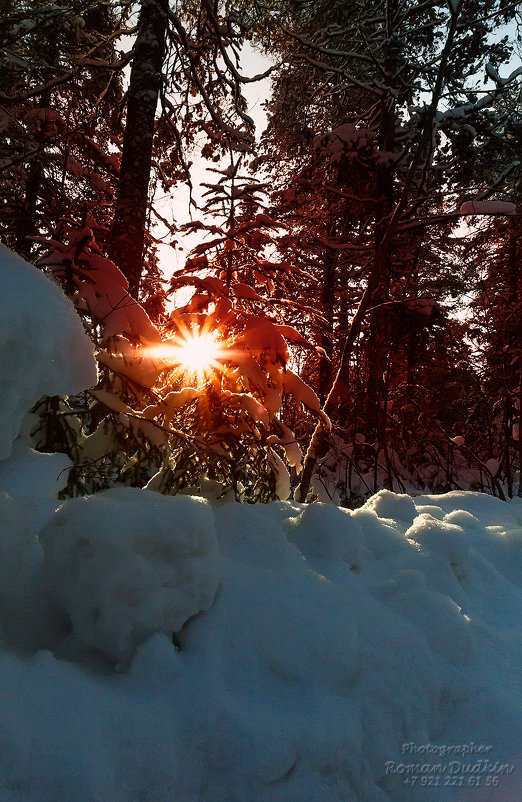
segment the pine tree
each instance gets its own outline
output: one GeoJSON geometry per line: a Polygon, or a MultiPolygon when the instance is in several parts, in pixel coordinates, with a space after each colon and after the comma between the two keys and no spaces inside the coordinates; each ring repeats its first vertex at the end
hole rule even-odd
{"type": "Polygon", "coordinates": [[[120,268],[129,281],[129,290],[132,296],[137,298],[143,266],[145,237],[149,198],[149,188],[156,114],[160,90],[168,24],[168,0],[141,0],[137,35],[133,50],[127,99],[125,128],[115,208],[110,237],[109,256],[120,268]]]}
{"type": "Polygon", "coordinates": [[[303,310],[302,305],[280,296],[278,289],[291,277],[297,285],[302,273],[288,263],[268,258],[280,225],[262,210],[263,187],[250,175],[241,176],[240,169],[242,158],[231,151],[229,167],[212,170],[219,177],[215,184],[207,184],[205,211],[213,217],[213,223],[195,222],[189,225],[190,229],[211,234],[211,239],[195,247],[184,269],[175,274],[172,280],[173,290],[192,285],[195,289],[187,304],[171,313],[169,326],[177,338],[188,339],[201,332],[215,337],[220,346],[221,369],[210,374],[207,406],[200,415],[200,426],[205,426],[205,439],[211,443],[217,439],[221,447],[231,451],[237,474],[236,482],[244,486],[249,498],[264,500],[289,493],[289,478],[283,459],[292,468],[300,468],[302,455],[294,433],[284,421],[280,408],[286,403],[295,403],[316,417],[321,416],[319,399],[313,391],[290,367],[288,343],[310,345],[295,328],[281,321],[281,310],[295,309],[300,314],[303,310]],[[252,484],[250,476],[257,477],[252,484]]]}
{"type": "Polygon", "coordinates": [[[2,170],[0,174],[0,222],[4,241],[28,258],[34,252],[34,237],[59,235],[60,221],[65,218],[81,219],[94,210],[101,224],[110,220],[109,212],[118,171],[118,161],[111,146],[113,110],[121,97],[120,67],[115,48],[115,33],[121,22],[109,4],[76,0],[65,8],[46,1],[38,3],[10,4],[0,22],[0,36],[2,43],[2,68],[7,79],[0,97],[4,110],[3,125],[4,129],[2,170]]]}

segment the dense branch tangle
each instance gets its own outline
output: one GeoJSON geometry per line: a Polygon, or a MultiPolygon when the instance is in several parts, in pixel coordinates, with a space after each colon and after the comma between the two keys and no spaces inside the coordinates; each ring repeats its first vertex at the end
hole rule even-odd
{"type": "MultiPolygon", "coordinates": [[[[368,364],[364,420],[351,423],[387,455],[388,390],[385,377],[390,371],[390,299],[405,299],[428,278],[421,238],[431,229],[438,238],[444,224],[450,232],[458,217],[458,209],[448,207],[447,194],[463,177],[444,153],[453,148],[460,158],[465,146],[468,158],[473,158],[473,125],[483,127],[502,82],[487,96],[473,97],[477,71],[489,61],[498,65],[507,55],[506,43],[488,40],[488,32],[496,22],[513,17],[513,4],[501,2],[491,5],[463,0],[450,4],[435,1],[419,3],[384,2],[371,9],[361,3],[272,8],[272,16],[281,19],[281,32],[272,37],[265,28],[262,35],[281,52],[285,65],[276,73],[265,161],[271,166],[270,150],[295,154],[292,166],[298,177],[280,179],[283,218],[298,234],[301,252],[304,244],[317,263],[323,260],[322,301],[333,321],[327,338],[338,369],[323,410],[338,416],[340,407],[353,410],[354,383],[350,374],[355,349],[366,349],[368,364]],[[341,325],[344,286],[354,286],[355,276],[365,277],[357,303],[351,290],[351,325],[342,334],[341,325]],[[472,24],[476,15],[488,17],[478,34],[472,24]],[[344,245],[343,260],[331,258],[344,245]],[[319,235],[322,218],[325,228],[319,235]]],[[[329,442],[321,425],[312,440],[300,490],[300,500],[306,498],[315,460],[326,451],[329,442]]]]}

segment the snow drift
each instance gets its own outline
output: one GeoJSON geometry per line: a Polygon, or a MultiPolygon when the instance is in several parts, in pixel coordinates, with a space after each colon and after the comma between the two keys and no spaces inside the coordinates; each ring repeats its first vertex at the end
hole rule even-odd
{"type": "MultiPolygon", "coordinates": [[[[39,592],[70,611],[83,650],[76,651],[74,664],[41,650],[22,658],[5,645],[0,654],[2,742],[0,765],[0,798],[9,802],[114,802],[342,802],[444,800],[518,800],[521,794],[520,761],[522,746],[522,640],[519,623],[522,613],[522,507],[472,492],[411,498],[382,491],[355,513],[323,504],[305,506],[287,502],[255,507],[233,503],[212,505],[191,498],[165,498],[149,492],[123,490],[66,503],[42,530],[40,561],[52,559],[39,592]],[[97,647],[116,661],[155,628],[159,631],[136,648],[124,673],[110,673],[108,663],[95,663],[84,647],[97,647]],[[195,603],[177,616],[178,600],[164,600],[161,584],[167,577],[183,596],[190,586],[195,603]],[[180,531],[187,523],[205,542],[197,559],[191,546],[181,558],[180,531]],[[209,604],[179,632],[180,650],[174,648],[167,628],[209,604]],[[151,550],[145,558],[136,541],[151,550]],[[430,776],[436,786],[423,788],[430,776]]],[[[10,499],[11,533],[4,529],[1,554],[21,573],[25,558],[18,539],[23,528],[10,499]]],[[[51,603],[47,616],[58,614],[51,603]]],[[[54,650],[61,654],[55,632],[54,650]]]]}
{"type": "Polygon", "coordinates": [[[2,288],[2,300],[0,307],[0,460],[10,455],[12,443],[19,431],[23,417],[42,395],[56,395],[71,394],[90,388],[96,381],[96,370],[92,346],[72,305],[57,286],[41,272],[0,244],[0,280],[2,288]]]}

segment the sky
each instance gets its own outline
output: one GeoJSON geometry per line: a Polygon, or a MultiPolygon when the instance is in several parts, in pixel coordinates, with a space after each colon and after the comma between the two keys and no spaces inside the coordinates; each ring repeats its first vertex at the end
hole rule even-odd
{"type": "MultiPolygon", "coordinates": [[[[172,192],[164,196],[158,205],[159,212],[168,220],[180,225],[197,218],[197,210],[192,209],[192,219],[189,210],[189,189],[180,183],[172,192]]],[[[180,235],[178,243],[174,249],[167,243],[160,245],[158,251],[162,270],[168,279],[176,269],[183,267],[187,255],[191,248],[201,240],[201,233],[180,235]]],[[[256,124],[256,135],[258,139],[266,126],[267,118],[263,104],[269,93],[270,87],[270,78],[258,82],[244,84],[243,90],[248,102],[247,112],[256,124]]],[[[196,152],[189,157],[193,162],[191,176],[194,189],[193,196],[197,204],[201,202],[201,182],[213,182],[217,177],[206,169],[209,165],[215,167],[196,152]]],[[[244,46],[241,54],[242,64],[242,73],[247,76],[264,73],[269,67],[270,63],[265,56],[255,49],[247,42],[244,46]]],[[[156,236],[166,236],[167,242],[170,237],[160,223],[156,236]]],[[[203,136],[203,145],[207,138],[203,136]]]]}

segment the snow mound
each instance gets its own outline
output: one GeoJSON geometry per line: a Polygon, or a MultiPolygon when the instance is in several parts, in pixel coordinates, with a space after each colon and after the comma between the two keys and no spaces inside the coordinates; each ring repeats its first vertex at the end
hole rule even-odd
{"type": "Polygon", "coordinates": [[[71,461],[65,454],[59,453],[48,454],[36,451],[18,439],[13,443],[11,456],[6,460],[0,462],[0,487],[14,499],[39,509],[43,502],[50,502],[47,506],[47,515],[51,514],[56,507],[57,494],[66,484],[67,480],[66,471],[72,465],[71,461]]]}
{"type": "Polygon", "coordinates": [[[0,460],[10,456],[12,443],[18,434],[23,417],[42,395],[58,395],[71,394],[88,388],[96,383],[96,369],[92,346],[72,305],[63,294],[59,287],[38,270],[0,244],[0,280],[2,288],[2,302],[0,309],[0,460]]]}
{"type": "Polygon", "coordinates": [[[74,637],[85,646],[100,650],[117,662],[129,659],[137,645],[155,632],[177,632],[189,618],[210,607],[219,583],[220,565],[211,509],[205,501],[181,496],[173,498],[134,488],[116,488],[92,497],[66,501],[40,533],[40,542],[44,551],[45,575],[49,596],[71,619],[74,637]]]}
{"type": "MultiPolygon", "coordinates": [[[[24,561],[24,552],[28,544],[25,534],[26,522],[23,510],[4,492],[0,490],[0,608],[4,605],[7,598],[22,569],[24,561]]],[[[0,627],[3,621],[0,617],[0,627]]]]}
{"type": "Polygon", "coordinates": [[[42,595],[41,570],[41,550],[36,538],[39,527],[39,516],[34,516],[33,511],[19,504],[5,493],[0,490],[0,642],[7,643],[22,651],[33,650],[44,643],[50,636],[53,625],[53,615],[46,605],[42,595]]]}
{"type": "MultiPolygon", "coordinates": [[[[224,563],[221,591],[209,613],[195,620],[183,635],[176,683],[186,683],[188,707],[201,716],[200,729],[207,734],[191,750],[191,755],[203,750],[207,757],[204,767],[199,764],[199,796],[191,797],[188,785],[179,793],[182,799],[264,802],[417,801],[428,791],[421,785],[421,774],[440,762],[444,770],[430,800],[450,800],[477,789],[469,784],[465,769],[426,751],[426,745],[486,744],[493,777],[497,761],[511,774],[522,746],[522,729],[516,721],[522,710],[522,638],[513,630],[522,610],[522,558],[517,556],[517,508],[476,493],[441,499],[442,520],[416,510],[415,499],[383,491],[354,513],[322,503],[306,506],[284,503],[254,508],[232,504],[216,508],[217,532],[224,563]],[[206,688],[207,702],[193,707],[188,694],[189,681],[206,688]],[[443,775],[452,770],[460,778],[452,788],[443,775]]],[[[503,775],[497,781],[506,795],[514,779],[503,775]]]]}
{"type": "Polygon", "coordinates": [[[417,515],[417,511],[412,497],[407,495],[394,493],[388,490],[381,490],[366,502],[365,509],[373,510],[380,518],[386,518],[395,519],[411,524],[417,515]]]}

